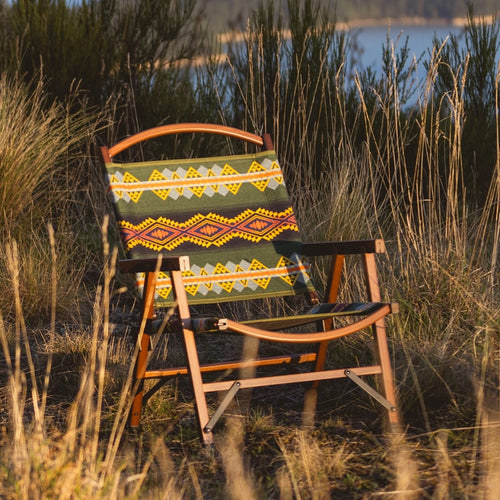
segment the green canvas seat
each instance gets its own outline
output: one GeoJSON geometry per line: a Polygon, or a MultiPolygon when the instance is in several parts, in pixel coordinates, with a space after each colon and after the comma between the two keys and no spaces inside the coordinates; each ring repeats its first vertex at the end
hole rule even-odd
{"type": "MultiPolygon", "coordinates": [[[[397,310],[397,305],[381,303],[374,255],[384,251],[383,240],[311,243],[301,241],[298,225],[288,195],[282,171],[268,135],[262,137],[233,128],[207,124],[179,124],[159,127],[142,132],[102,151],[110,193],[127,259],[120,263],[121,271],[136,274],[135,283],[143,301],[141,327],[138,337],[140,347],[135,372],[138,383],[131,410],[130,425],[139,426],[145,380],[188,374],[193,388],[201,434],[206,444],[212,441],[212,429],[224,410],[240,388],[311,381],[314,388],[320,380],[348,377],[378,400],[386,409],[389,424],[396,426],[398,421],[385,329],[384,317],[397,310]],[[206,381],[204,373],[238,368],[250,364],[256,367],[291,362],[298,357],[289,355],[243,360],[237,356],[231,361],[200,364],[196,341],[204,335],[213,335],[218,332],[232,333],[283,344],[316,344],[316,348],[298,358],[312,366],[308,372],[215,382],[206,381]],[[117,161],[121,153],[149,139],[180,133],[217,134],[255,145],[258,152],[237,155],[131,162],[117,161]],[[156,308],[171,308],[171,326],[176,324],[185,346],[186,366],[167,368],[147,371],[147,360],[150,347],[151,325],[156,308]],[[325,368],[327,346],[330,341],[359,331],[370,326],[374,332],[376,360],[372,366],[329,370],[325,368]],[[290,317],[240,319],[213,314],[223,302],[303,295],[310,305],[309,309],[290,317]],[[360,254],[366,279],[367,300],[348,304],[336,303],[345,256],[349,254],[360,254]],[[320,301],[311,279],[310,259],[323,255],[331,255],[331,272],[325,302],[320,301]],[[210,416],[205,394],[219,391],[226,393],[219,408],[210,416]],[[365,375],[379,375],[381,392],[376,391],[359,378],[365,375]],[[299,333],[286,331],[311,323],[322,325],[317,331],[299,333]],[[193,316],[192,309],[204,304],[202,316],[193,316]],[[334,318],[348,319],[337,324],[334,318]]],[[[175,328],[169,328],[169,335],[176,334],[175,328]]]]}

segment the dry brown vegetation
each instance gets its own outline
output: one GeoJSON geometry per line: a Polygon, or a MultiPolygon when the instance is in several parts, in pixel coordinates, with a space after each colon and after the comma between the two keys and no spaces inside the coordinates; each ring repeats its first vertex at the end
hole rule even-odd
{"type": "MultiPolygon", "coordinates": [[[[97,117],[76,115],[65,107],[40,108],[44,93],[24,94],[22,83],[0,80],[0,190],[3,222],[0,252],[0,341],[3,349],[0,366],[0,497],[5,498],[274,498],[496,498],[500,484],[499,344],[500,326],[499,265],[500,219],[500,71],[495,74],[496,159],[481,207],[468,203],[462,160],[465,85],[468,77],[467,62],[454,72],[454,87],[436,103],[432,91],[441,57],[436,52],[414,114],[403,121],[396,83],[388,81],[393,91],[378,96],[378,107],[370,108],[364,84],[358,80],[358,122],[366,123],[367,138],[360,146],[341,114],[329,117],[336,132],[318,178],[309,148],[320,136],[310,132],[305,142],[297,139],[315,117],[297,83],[294,122],[281,113],[272,125],[290,185],[303,187],[291,194],[306,239],[385,237],[389,253],[381,261],[381,279],[387,298],[399,300],[402,312],[390,320],[390,344],[405,432],[398,436],[383,435],[377,405],[347,383],[323,384],[314,428],[300,425],[304,387],[261,390],[234,406],[217,429],[214,448],[204,448],[199,441],[189,386],[181,378],[163,387],[148,401],[140,433],[125,427],[132,381],[128,363],[134,352],[127,312],[135,301],[124,289],[125,279],[115,274],[116,236],[103,217],[107,209],[92,145],[97,117]],[[404,147],[417,134],[415,162],[409,165],[404,147]],[[88,173],[74,183],[74,169],[88,173]],[[381,119],[386,127],[374,127],[381,119]]],[[[340,342],[329,353],[330,360],[364,357],[369,336],[340,342]]],[[[268,102],[246,96],[248,124],[265,124],[268,102]]],[[[172,334],[168,346],[162,338],[156,355],[181,355],[181,346],[172,334]]],[[[309,90],[324,104],[329,98],[320,83],[309,90]]],[[[264,72],[255,72],[251,91],[258,96],[264,72]]],[[[349,294],[360,285],[352,279],[344,293],[349,294]]],[[[321,269],[315,279],[323,287],[321,269]]],[[[216,341],[209,348],[222,348],[216,341]]]]}

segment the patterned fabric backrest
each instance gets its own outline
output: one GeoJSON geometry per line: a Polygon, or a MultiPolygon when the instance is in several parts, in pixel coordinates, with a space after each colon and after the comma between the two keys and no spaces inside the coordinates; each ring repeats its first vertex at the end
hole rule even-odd
{"type": "MultiPolygon", "coordinates": [[[[297,253],[300,243],[299,231],[283,180],[283,175],[273,150],[260,153],[210,158],[129,163],[106,163],[107,176],[123,243],[129,258],[156,257],[158,252],[174,255],[190,255],[191,270],[184,273],[188,300],[194,304],[293,294],[313,290],[308,267],[297,253]]],[[[156,298],[157,305],[163,306],[170,305],[173,301],[170,281],[167,275],[160,274],[156,298]]],[[[136,286],[143,285],[144,277],[138,276],[136,286]]]]}

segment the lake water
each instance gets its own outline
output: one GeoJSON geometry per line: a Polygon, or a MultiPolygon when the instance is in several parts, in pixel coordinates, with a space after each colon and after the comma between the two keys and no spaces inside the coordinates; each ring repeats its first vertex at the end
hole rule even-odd
{"type": "MultiPolygon", "coordinates": [[[[350,69],[361,71],[369,67],[375,72],[379,72],[382,68],[382,62],[383,46],[387,45],[388,37],[393,46],[396,55],[408,39],[408,46],[410,53],[410,59],[420,60],[417,66],[418,71],[417,75],[419,79],[424,79],[426,74],[423,61],[430,60],[430,54],[432,50],[434,37],[443,41],[452,34],[458,37],[459,43],[464,44],[463,27],[454,25],[396,25],[381,25],[350,29],[348,35],[350,46],[347,54],[350,59],[348,63],[350,69]]],[[[223,53],[227,47],[223,42],[223,53]]]]}
{"type": "MultiPolygon", "coordinates": [[[[434,39],[442,42],[449,39],[451,34],[457,38],[460,49],[465,48],[464,27],[456,24],[442,25],[407,25],[397,24],[391,25],[368,26],[351,28],[349,32],[350,46],[347,52],[348,60],[348,73],[353,75],[356,70],[361,72],[369,67],[376,75],[381,73],[383,62],[383,47],[387,45],[388,39],[394,47],[394,52],[397,56],[408,38],[409,60],[406,64],[406,70],[412,59],[416,59],[416,81],[413,86],[415,92],[409,96],[408,105],[415,105],[419,97],[418,93],[426,87],[423,83],[428,75],[424,63],[430,61],[434,39]]],[[[500,58],[500,49],[496,60],[500,58]]]]}
{"type": "Polygon", "coordinates": [[[370,67],[376,71],[382,68],[382,47],[387,44],[388,35],[397,55],[407,40],[411,58],[415,57],[417,61],[422,57],[422,62],[418,63],[419,77],[425,77],[425,71],[422,64],[423,60],[429,60],[434,38],[444,40],[451,34],[455,35],[464,44],[463,28],[451,25],[447,26],[410,26],[395,25],[391,26],[377,26],[351,29],[350,35],[356,43],[358,50],[352,55],[359,56],[355,62],[356,68],[361,70],[370,67]]]}

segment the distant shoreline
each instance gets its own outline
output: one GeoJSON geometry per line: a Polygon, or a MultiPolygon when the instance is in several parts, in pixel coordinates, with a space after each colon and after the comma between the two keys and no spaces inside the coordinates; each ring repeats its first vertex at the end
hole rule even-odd
{"type": "MultiPolygon", "coordinates": [[[[407,17],[376,19],[360,19],[344,22],[336,22],[336,29],[340,31],[349,31],[355,29],[397,26],[403,25],[408,26],[415,26],[464,27],[468,21],[468,17],[441,18],[407,17]]],[[[246,35],[246,31],[237,31],[223,32],[218,35],[218,40],[223,43],[243,41],[246,35]]],[[[483,20],[487,23],[494,23],[494,15],[486,16],[475,16],[476,21],[483,20]]],[[[290,34],[288,29],[283,31],[284,38],[289,38],[290,34]]]]}
{"type": "MultiPolygon", "coordinates": [[[[421,26],[462,27],[466,25],[468,21],[468,17],[440,18],[428,18],[413,16],[403,16],[405,17],[378,19],[361,19],[345,22],[338,22],[336,26],[341,30],[347,30],[366,27],[381,27],[393,25],[421,26]]],[[[489,15],[487,16],[475,16],[475,20],[479,21],[484,19],[487,23],[493,23],[495,16],[489,15]]]]}

